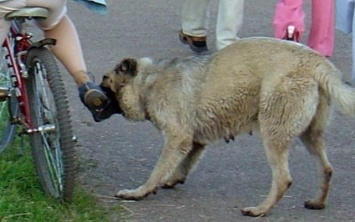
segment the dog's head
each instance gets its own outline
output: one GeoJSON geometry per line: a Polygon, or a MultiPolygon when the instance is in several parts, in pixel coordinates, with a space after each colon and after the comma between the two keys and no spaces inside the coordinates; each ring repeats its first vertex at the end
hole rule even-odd
{"type": "Polygon", "coordinates": [[[139,99],[139,87],[134,83],[135,77],[139,75],[139,73],[143,71],[146,66],[152,63],[152,59],[144,58],[140,59],[126,58],[128,59],[123,59],[120,63],[116,65],[114,69],[104,75],[102,81],[101,86],[107,90],[111,91],[114,95],[119,107],[122,111],[122,114],[127,118],[132,120],[141,121],[145,119],[145,114],[142,106],[139,99]]]}

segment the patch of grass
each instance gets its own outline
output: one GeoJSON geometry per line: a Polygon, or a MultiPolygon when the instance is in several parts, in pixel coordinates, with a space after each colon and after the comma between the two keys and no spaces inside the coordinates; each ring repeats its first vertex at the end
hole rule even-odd
{"type": "Polygon", "coordinates": [[[19,157],[16,143],[0,154],[0,222],[49,222],[83,222],[96,221],[101,222],[110,221],[109,215],[117,209],[103,207],[95,198],[85,191],[78,185],[76,189],[73,203],[66,205],[61,203],[57,200],[49,198],[42,193],[40,185],[35,172],[30,151],[26,148],[23,155],[19,157]]]}

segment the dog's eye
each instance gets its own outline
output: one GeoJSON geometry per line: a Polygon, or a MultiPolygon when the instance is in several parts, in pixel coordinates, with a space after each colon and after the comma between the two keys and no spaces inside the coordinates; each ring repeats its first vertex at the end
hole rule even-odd
{"type": "Polygon", "coordinates": [[[122,72],[121,67],[121,65],[120,64],[118,65],[113,69],[115,70],[113,70],[116,75],[120,73],[121,70],[122,72]]]}

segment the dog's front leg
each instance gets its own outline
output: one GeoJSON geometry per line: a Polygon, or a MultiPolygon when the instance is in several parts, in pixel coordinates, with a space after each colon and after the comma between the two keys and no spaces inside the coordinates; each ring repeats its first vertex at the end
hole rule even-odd
{"type": "Polygon", "coordinates": [[[163,186],[163,188],[170,189],[174,187],[175,187],[175,185],[179,183],[183,184],[185,182],[186,178],[193,168],[196,165],[200,158],[202,154],[205,147],[206,146],[199,143],[193,143],[192,149],[191,150],[186,156],[186,157],[172,175],[168,178],[167,182],[163,186]]]}
{"type": "Polygon", "coordinates": [[[129,199],[138,200],[143,198],[154,192],[159,188],[165,184],[168,179],[185,158],[192,148],[192,142],[191,138],[187,139],[177,138],[172,137],[175,139],[168,139],[161,155],[154,169],[146,183],[135,189],[130,189],[120,190],[116,195],[116,197],[125,199],[129,199]]]}

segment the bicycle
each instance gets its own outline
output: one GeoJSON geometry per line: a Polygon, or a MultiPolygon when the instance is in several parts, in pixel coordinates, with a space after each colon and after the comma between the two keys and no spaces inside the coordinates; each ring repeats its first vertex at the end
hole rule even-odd
{"type": "Polygon", "coordinates": [[[7,14],[5,18],[11,22],[11,27],[6,39],[2,45],[0,52],[0,126],[3,131],[0,142],[0,154],[13,140],[16,135],[20,135],[23,141],[23,135],[28,135],[36,172],[43,191],[47,195],[68,203],[72,201],[75,182],[75,158],[74,149],[76,141],[73,132],[70,117],[68,101],[63,80],[53,54],[49,50],[50,46],[55,45],[55,39],[44,39],[35,42],[31,41],[32,35],[25,30],[26,21],[33,19],[42,19],[47,17],[48,9],[37,7],[30,7],[21,9],[7,14]]]}

